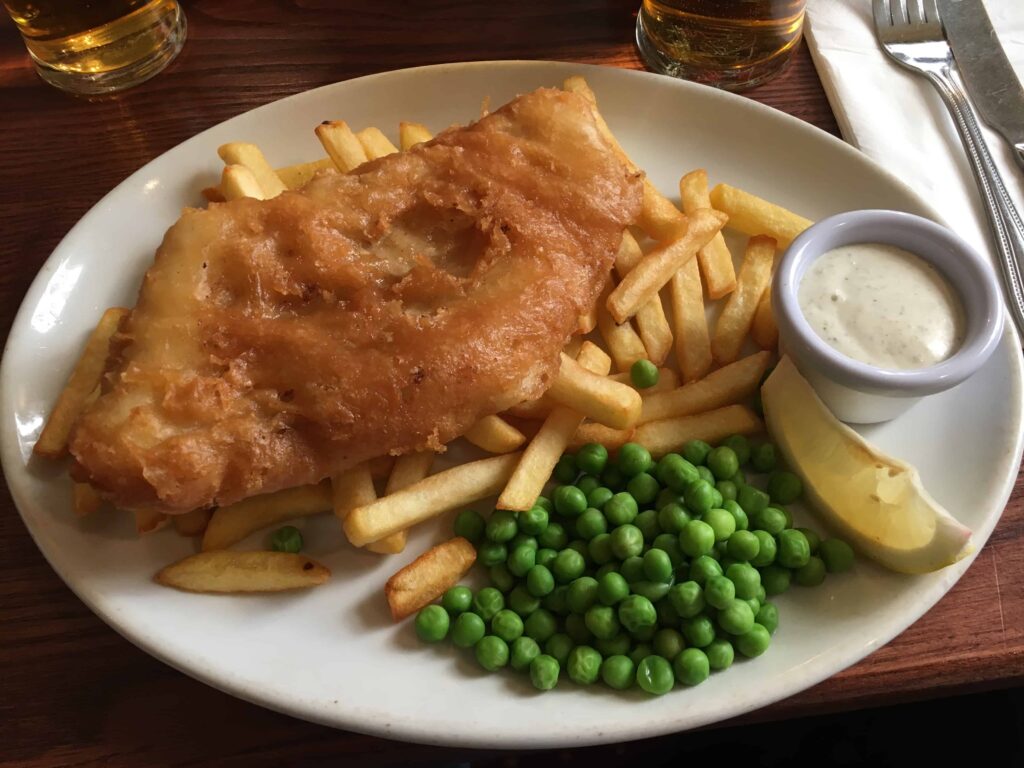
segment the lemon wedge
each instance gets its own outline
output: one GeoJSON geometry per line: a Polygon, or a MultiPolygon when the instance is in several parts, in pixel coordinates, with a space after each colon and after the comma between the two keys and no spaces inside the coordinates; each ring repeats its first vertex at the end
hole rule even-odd
{"type": "Polygon", "coordinates": [[[818,513],[864,555],[893,570],[904,573],[927,573],[946,567],[969,554],[971,533],[927,493],[914,466],[886,455],[833,416],[789,358],[784,356],[761,389],[765,423],[782,454],[804,483],[805,494],[818,513]]]}

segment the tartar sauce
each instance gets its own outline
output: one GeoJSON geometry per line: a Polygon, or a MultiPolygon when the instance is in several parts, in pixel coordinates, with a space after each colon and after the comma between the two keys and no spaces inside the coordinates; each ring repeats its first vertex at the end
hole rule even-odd
{"type": "Polygon", "coordinates": [[[798,288],[798,301],[805,318],[817,334],[836,350],[852,358],[884,369],[907,370],[924,368],[948,358],[962,342],[964,328],[963,313],[959,298],[940,274],[920,257],[897,247],[874,243],[844,245],[820,256],[805,273],[798,288]]]}

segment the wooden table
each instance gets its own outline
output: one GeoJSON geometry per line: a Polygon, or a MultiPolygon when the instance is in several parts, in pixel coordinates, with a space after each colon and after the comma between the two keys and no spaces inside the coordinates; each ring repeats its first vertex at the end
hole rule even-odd
{"type": "MultiPolygon", "coordinates": [[[[0,23],[0,326],[5,338],[19,303],[39,267],[66,232],[102,195],[140,166],[198,132],[253,107],[327,83],[405,66],[474,59],[555,59],[641,68],[631,43],[637,0],[524,0],[511,4],[458,0],[412,3],[402,0],[239,3],[209,0],[186,3],[190,36],[181,57],[157,79],[117,97],[94,102],[73,99],[43,84],[35,75],[13,26],[0,23]]],[[[30,539],[4,487],[0,503],[0,765],[43,766],[93,764],[132,766],[318,759],[330,756],[397,764],[432,759],[463,759],[471,753],[399,744],[311,725],[235,700],[166,667],[129,644],[90,613],[54,575],[30,539]]],[[[1024,487],[1019,477],[1015,493],[991,540],[957,587],[917,624],[867,660],[808,691],[755,714],[752,718],[778,718],[1019,684],[1024,673],[1024,487]]],[[[787,73],[749,95],[835,134],[837,126],[806,49],[800,51],[787,73]]]]}

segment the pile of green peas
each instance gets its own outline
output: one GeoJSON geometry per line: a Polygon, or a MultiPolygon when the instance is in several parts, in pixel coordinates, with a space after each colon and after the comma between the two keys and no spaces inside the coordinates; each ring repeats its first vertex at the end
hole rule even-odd
{"type": "Polygon", "coordinates": [[[822,584],[826,574],[847,571],[855,561],[851,547],[839,539],[822,539],[808,528],[795,528],[787,506],[802,496],[801,480],[794,474],[776,468],[775,447],[769,442],[753,445],[743,436],[731,436],[716,448],[696,439],[656,462],[641,444],[627,443],[612,460],[603,445],[591,444],[561,458],[553,472],[554,490],[525,512],[494,511],[488,519],[469,509],[456,516],[453,531],[476,545],[478,564],[487,569],[490,585],[475,592],[463,585],[450,588],[439,603],[421,609],[414,624],[421,641],[438,642],[449,636],[457,647],[472,648],[479,665],[492,672],[507,666],[528,674],[537,690],[550,690],[564,671],[572,681],[585,686],[599,681],[621,691],[636,685],[650,694],[665,694],[678,682],[689,687],[705,681],[712,671],[727,669],[738,655],[753,659],[766,651],[779,622],[778,608],[768,598],[784,593],[793,582],[804,587],[822,584]],[[748,483],[744,469],[767,476],[764,490],[748,483]]]}

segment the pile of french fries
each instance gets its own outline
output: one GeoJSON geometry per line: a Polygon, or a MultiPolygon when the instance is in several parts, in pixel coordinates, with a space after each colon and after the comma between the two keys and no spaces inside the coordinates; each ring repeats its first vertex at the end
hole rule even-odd
{"type": "MultiPolygon", "coordinates": [[[[743,402],[755,393],[772,360],[778,337],[769,296],[776,253],[813,222],[742,190],[721,183],[709,191],[707,173],[700,169],[684,174],[679,183],[681,210],[645,179],[642,212],[634,228],[625,231],[607,286],[594,310],[579,319],[579,333],[561,354],[559,373],[545,396],[480,420],[462,437],[488,456],[432,473],[435,455],[428,451],[367,461],[317,485],[286,489],[212,510],[203,509],[172,517],[179,534],[200,537],[200,552],[158,572],[157,582],[185,590],[216,593],[265,592],[311,587],[328,581],[329,569],[305,556],[271,551],[240,552],[228,549],[253,533],[301,517],[334,512],[350,544],[382,555],[403,552],[411,526],[497,495],[500,509],[529,510],[542,492],[561,454],[594,441],[613,451],[631,440],[645,445],[655,457],[680,449],[688,440],[718,441],[730,435],[760,432],[763,422],[743,402]],[[641,392],[631,386],[629,368],[641,358],[659,365],[659,383],[641,392]],[[724,226],[749,236],[738,270],[722,234],[724,226]],[[710,329],[705,309],[707,301],[723,303],[714,327],[710,329]],[[741,357],[749,337],[761,351],[741,357]]],[[[224,165],[219,186],[202,190],[209,202],[247,198],[266,199],[303,185],[319,171],[331,167],[345,174],[365,162],[408,149],[433,137],[421,123],[401,122],[398,148],[376,126],[355,132],[343,121],[326,121],[314,129],[327,157],[275,170],[255,144],[234,141],[219,148],[224,165]]],[[[63,456],[76,418],[98,393],[111,341],[128,310],[115,308],[106,311],[90,338],[34,449],[49,459],[63,456]]],[[[472,545],[457,537],[429,550],[390,578],[384,591],[396,621],[436,599],[465,574],[476,558],[472,545]]],[[[571,77],[563,85],[592,103],[599,129],[625,165],[637,172],[597,110],[596,98],[583,77],[571,77]]],[[[74,512],[81,516],[95,513],[104,505],[98,493],[88,485],[73,485],[74,512]]],[[[134,512],[138,533],[153,532],[169,522],[162,514],[134,512]]]]}

